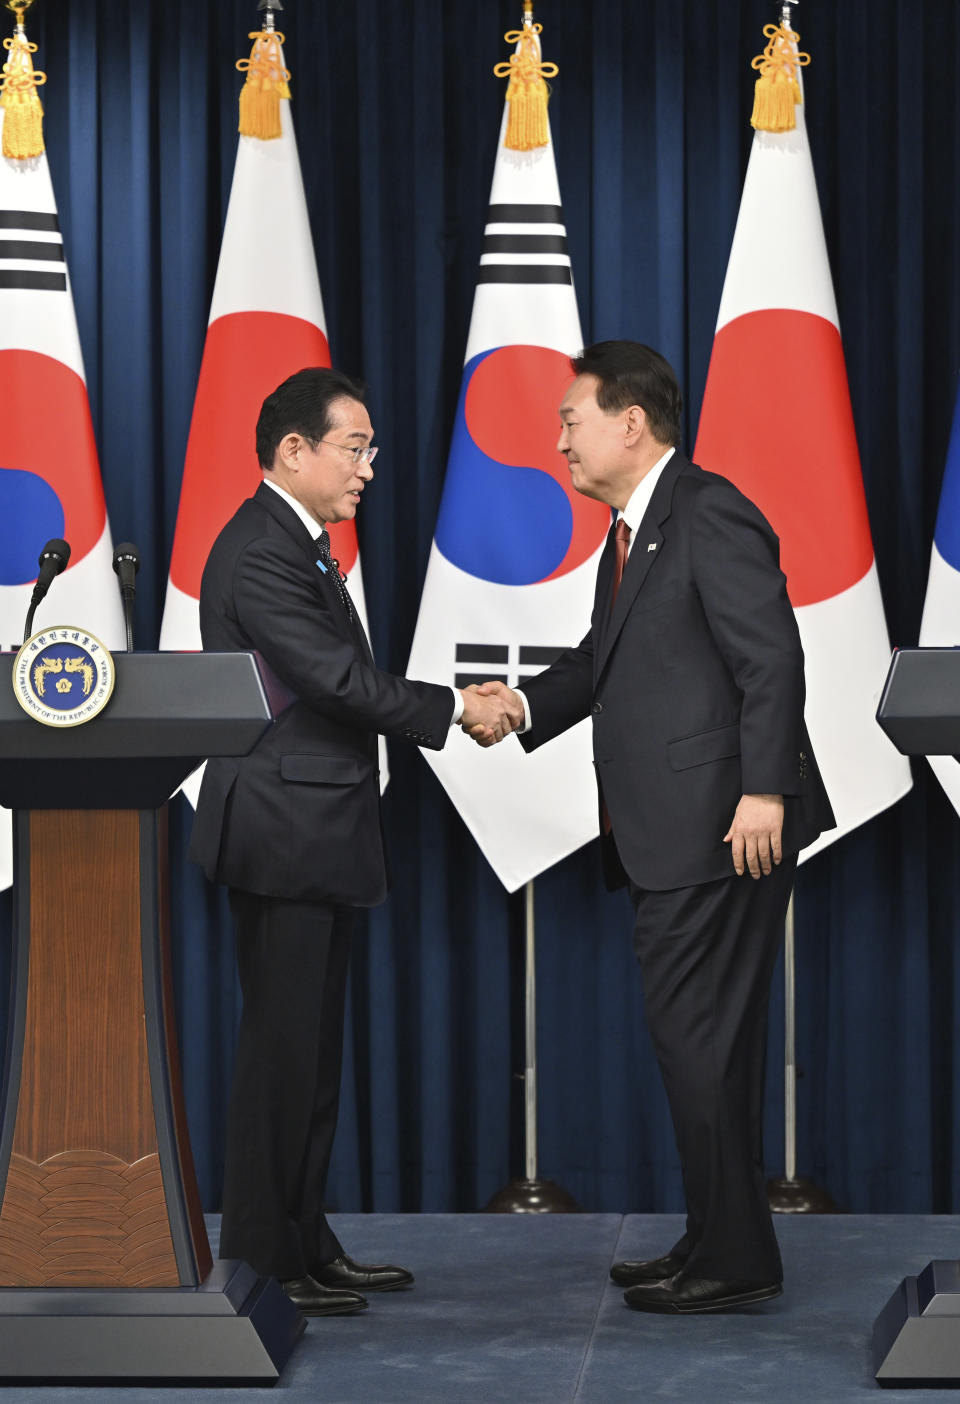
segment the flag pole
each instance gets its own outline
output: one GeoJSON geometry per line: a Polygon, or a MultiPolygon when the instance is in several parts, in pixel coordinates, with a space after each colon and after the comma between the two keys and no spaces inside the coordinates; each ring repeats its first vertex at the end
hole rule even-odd
{"type": "MultiPolygon", "coordinates": [[[[524,891],[525,930],[525,975],[524,1008],[525,1044],[524,1075],[525,1178],[513,1181],[493,1195],[484,1212],[580,1212],[580,1207],[568,1192],[551,1180],[540,1180],[538,1174],[537,1087],[536,1006],[536,946],[534,884],[532,879],[526,883],[524,891]]],[[[508,94],[511,117],[505,144],[521,149],[542,145],[546,140],[546,95],[542,81],[528,94],[512,82],[508,94]]],[[[527,36],[530,43],[535,43],[533,0],[523,0],[523,29],[517,37],[527,36]]],[[[511,64],[497,66],[494,73],[507,72],[511,64]]]]}
{"type": "Polygon", "coordinates": [[[541,1180],[538,1176],[536,1011],[536,949],[534,880],[526,882],[524,893],[525,927],[525,978],[524,1001],[525,1046],[524,1075],[525,1178],[512,1181],[504,1188],[496,1192],[485,1207],[484,1212],[513,1213],[560,1213],[581,1212],[580,1207],[568,1191],[551,1180],[541,1180]]]}
{"type": "MultiPolygon", "coordinates": [[[[795,933],[795,891],[791,891],[785,920],[784,953],[784,1176],[767,1182],[768,1201],[772,1210],[779,1213],[837,1213],[839,1209],[833,1198],[810,1179],[797,1176],[796,1129],[797,1105],[795,933]]],[[[779,6],[779,19],[784,30],[792,33],[792,8],[800,0],[784,0],[779,6]]]]}
{"type": "Polygon", "coordinates": [[[768,1202],[772,1211],[778,1213],[839,1213],[839,1207],[829,1194],[810,1179],[796,1176],[796,1116],[797,1098],[795,963],[795,893],[791,891],[785,922],[784,961],[784,1090],[785,1112],[785,1176],[768,1181],[767,1187],[768,1202]]]}
{"type": "Polygon", "coordinates": [[[525,1122],[525,1157],[526,1181],[531,1182],[537,1181],[538,1157],[537,1110],[536,992],[536,959],[534,897],[534,883],[531,879],[525,886],[525,1067],[524,1078],[525,1122]]]}
{"type": "Polygon", "coordinates": [[[785,1111],[785,1173],[788,1180],[796,1179],[796,1024],[795,1001],[795,925],[794,894],[791,890],[785,922],[785,1028],[784,1081],[785,1111]]]}
{"type": "MultiPolygon", "coordinates": [[[[532,0],[524,0],[521,27],[505,32],[510,58],[493,66],[494,77],[508,79],[465,356],[461,398],[450,448],[442,505],[408,664],[408,676],[465,686],[490,679],[494,663],[497,680],[522,686],[526,668],[546,666],[559,655],[570,617],[589,617],[593,588],[592,558],[601,550],[609,529],[609,509],[574,492],[556,449],[556,406],[569,384],[570,355],[583,344],[548,116],[549,80],[558,74],[557,64],[544,60],[532,0]],[[528,462],[534,435],[540,465],[552,460],[571,515],[552,524],[511,493],[499,495],[503,528],[493,527],[476,521],[475,498],[488,473],[508,462],[528,462]],[[487,593],[476,595],[477,580],[487,593]]],[[[596,836],[596,792],[587,727],[572,728],[532,765],[515,742],[499,748],[496,759],[484,759],[469,744],[424,754],[509,893],[518,893],[510,914],[519,918],[519,890],[525,883],[523,951],[511,949],[511,1007],[522,1000],[525,1032],[515,1060],[524,1077],[524,1153],[520,1178],[495,1194],[487,1209],[510,1212],[576,1209],[569,1195],[540,1179],[537,1145],[536,960],[534,877],[596,836]],[[547,834],[533,834],[544,810],[558,812],[547,834]],[[499,768],[498,784],[491,786],[484,770],[499,768]],[[518,965],[526,965],[521,996],[518,965]],[[487,808],[500,823],[485,821],[487,808]]]]}

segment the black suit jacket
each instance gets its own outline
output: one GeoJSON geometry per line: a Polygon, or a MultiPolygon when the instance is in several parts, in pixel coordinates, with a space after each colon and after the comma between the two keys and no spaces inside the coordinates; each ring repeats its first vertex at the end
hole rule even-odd
{"type": "Polygon", "coordinates": [[[289,704],[248,757],[207,762],[189,851],[211,880],[263,895],[364,906],[382,902],[389,887],[380,820],[377,732],[400,735],[422,746],[440,749],[446,741],[453,709],[451,688],[397,677],[376,668],[361,624],[348,618],[331,579],[320,570],[313,539],[289,504],[263,483],[220,532],[207,561],[201,584],[200,623],[205,651],[257,650],[287,692],[289,704]]]}
{"type": "Polygon", "coordinates": [[[663,470],[633,543],[615,605],[610,611],[614,548],[612,531],[600,561],[591,629],[580,644],[523,687],[531,707],[532,730],[520,742],[530,751],[592,712],[594,757],[598,783],[610,817],[615,843],[605,842],[604,861],[608,882],[615,886],[627,876],[639,887],[661,890],[707,882],[733,873],[730,846],[722,842],[742,793],[782,793],[785,800],[784,853],[793,854],[835,823],[803,723],[805,693],[802,646],[779,563],[779,540],[758,509],[726,479],[704,471],[676,452],[663,470]]]}

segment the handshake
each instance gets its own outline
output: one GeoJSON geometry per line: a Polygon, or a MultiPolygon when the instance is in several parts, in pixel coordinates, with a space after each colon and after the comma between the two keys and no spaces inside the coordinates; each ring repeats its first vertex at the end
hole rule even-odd
{"type": "Polygon", "coordinates": [[[521,728],[524,723],[524,707],[520,696],[501,682],[488,682],[481,684],[473,684],[461,690],[464,708],[460,723],[461,729],[483,747],[493,746],[512,732],[521,728]]]}

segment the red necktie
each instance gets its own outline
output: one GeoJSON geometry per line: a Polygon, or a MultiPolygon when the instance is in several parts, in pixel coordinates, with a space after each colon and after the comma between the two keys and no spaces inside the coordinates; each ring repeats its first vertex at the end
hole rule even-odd
{"type": "Polygon", "coordinates": [[[613,581],[611,599],[611,610],[616,599],[620,586],[627,559],[631,529],[622,515],[615,527],[615,555],[613,581]]]}

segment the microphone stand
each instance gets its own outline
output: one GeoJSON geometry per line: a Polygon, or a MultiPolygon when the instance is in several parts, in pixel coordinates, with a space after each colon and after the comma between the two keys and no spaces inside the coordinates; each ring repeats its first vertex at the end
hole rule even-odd
{"type": "Polygon", "coordinates": [[[38,605],[45,597],[53,581],[67,566],[71,553],[70,546],[65,540],[54,538],[47,542],[38,560],[39,572],[33,589],[26,618],[22,643],[32,635],[34,617],[38,605]]]}
{"type": "Polygon", "coordinates": [[[134,590],[128,586],[121,586],[121,595],[126,637],[126,652],[133,652],[133,610],[134,590]]]}
{"type": "Polygon", "coordinates": [[[30,604],[26,618],[22,642],[25,642],[31,636],[34,616],[37,608],[39,604],[46,594],[46,590],[38,591],[38,587],[35,586],[31,596],[30,604]]]}
{"type": "Polygon", "coordinates": [[[133,543],[126,542],[118,545],[114,550],[113,568],[118,577],[124,618],[127,652],[133,652],[133,609],[136,590],[135,578],[140,566],[139,552],[133,543]]]}

